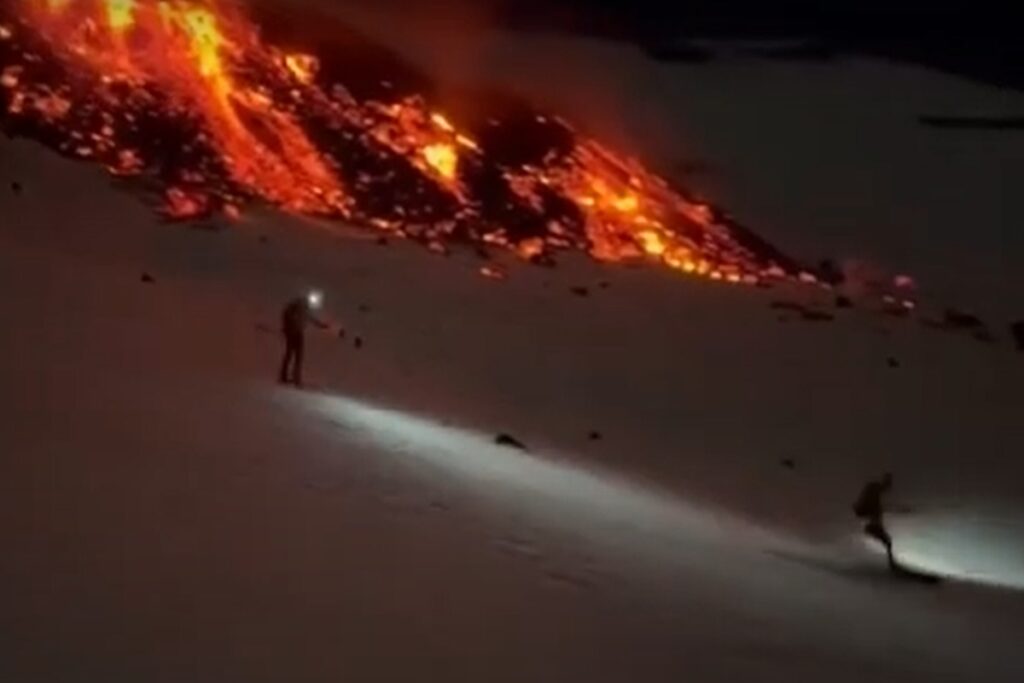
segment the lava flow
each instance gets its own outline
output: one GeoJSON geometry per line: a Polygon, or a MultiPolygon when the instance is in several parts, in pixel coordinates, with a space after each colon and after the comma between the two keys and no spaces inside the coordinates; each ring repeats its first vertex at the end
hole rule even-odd
{"type": "Polygon", "coordinates": [[[358,93],[346,83],[345,69],[328,69],[323,57],[274,46],[239,6],[210,0],[9,0],[0,13],[0,124],[5,132],[38,140],[66,154],[102,164],[113,174],[138,177],[158,193],[160,210],[173,219],[193,219],[219,212],[233,216],[258,201],[291,212],[343,220],[415,239],[442,251],[456,241],[507,248],[534,262],[547,262],[557,250],[577,249],[604,261],[646,257],[676,270],[725,281],[751,283],[800,275],[798,265],[711,206],[687,196],[641,166],[581,134],[563,120],[528,109],[501,112],[473,124],[461,125],[429,103],[427,93],[358,93]]]}

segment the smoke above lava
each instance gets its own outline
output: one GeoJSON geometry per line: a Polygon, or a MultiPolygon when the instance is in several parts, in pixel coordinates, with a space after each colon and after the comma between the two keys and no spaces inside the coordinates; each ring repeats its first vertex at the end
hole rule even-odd
{"type": "Polygon", "coordinates": [[[191,220],[220,213],[235,217],[257,202],[289,212],[343,221],[419,241],[440,252],[457,243],[509,249],[525,259],[544,264],[559,250],[579,250],[601,260],[647,259],[681,272],[737,284],[812,275],[716,208],[672,186],[631,158],[618,154],[556,116],[510,100],[474,108],[485,114],[461,122],[435,102],[428,84],[417,91],[406,74],[366,53],[346,59],[325,52],[322,38],[301,50],[269,40],[252,13],[240,5],[208,0],[9,0],[0,7],[0,125],[6,133],[38,140],[69,156],[101,164],[114,175],[131,177],[157,197],[158,210],[171,219],[191,220]]]}

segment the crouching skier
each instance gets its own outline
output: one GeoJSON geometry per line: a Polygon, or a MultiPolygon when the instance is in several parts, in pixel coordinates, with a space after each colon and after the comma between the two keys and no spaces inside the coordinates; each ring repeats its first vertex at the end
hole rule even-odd
{"type": "Polygon", "coordinates": [[[853,507],[855,515],[865,521],[864,531],[867,536],[880,542],[886,551],[890,570],[896,573],[900,568],[894,556],[892,539],[884,524],[884,515],[886,510],[883,504],[883,497],[891,490],[893,483],[893,476],[889,473],[885,473],[880,479],[869,481],[862,490],[853,507]]]}

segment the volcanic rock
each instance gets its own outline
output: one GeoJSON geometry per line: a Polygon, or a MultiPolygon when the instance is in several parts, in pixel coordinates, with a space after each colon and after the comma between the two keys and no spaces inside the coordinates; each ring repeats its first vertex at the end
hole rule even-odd
{"type": "Polygon", "coordinates": [[[777,310],[791,311],[801,313],[806,309],[801,303],[792,301],[783,300],[771,301],[770,308],[777,310]]]}
{"type": "Polygon", "coordinates": [[[494,440],[495,444],[525,451],[527,450],[526,446],[520,441],[514,437],[506,433],[499,433],[494,440]]]}
{"type": "Polygon", "coordinates": [[[830,313],[823,311],[816,310],[807,308],[801,312],[801,317],[803,320],[815,322],[826,322],[834,320],[834,316],[830,313]]]}
{"type": "MultiPolygon", "coordinates": [[[[801,319],[814,322],[829,321],[833,320],[834,316],[830,313],[816,309],[798,302],[785,300],[772,301],[770,305],[772,309],[796,313],[800,315],[801,319]]],[[[780,317],[780,323],[786,321],[780,317]]]]}
{"type": "Polygon", "coordinates": [[[142,283],[151,284],[155,284],[155,278],[151,274],[147,272],[143,272],[141,275],[140,280],[142,283]]]}
{"type": "Polygon", "coordinates": [[[882,312],[889,316],[900,318],[904,318],[910,315],[910,309],[902,303],[891,297],[883,297],[883,307],[882,312]]]}
{"type": "MultiPolygon", "coordinates": [[[[168,221],[182,221],[201,229],[221,229],[221,221],[203,221],[220,213],[234,218],[246,205],[267,204],[362,227],[388,230],[376,242],[385,247],[390,237],[411,239],[447,256],[456,244],[517,246],[530,240],[529,261],[552,265],[551,253],[567,248],[596,255],[588,235],[597,216],[617,247],[600,259],[618,261],[632,254],[647,221],[664,221],[665,249],[690,251],[716,267],[729,262],[745,275],[776,267],[792,279],[799,265],[714,206],[693,199],[595,141],[578,134],[570,124],[509,95],[467,95],[463,120],[449,121],[437,111],[435,83],[377,46],[355,36],[341,50],[316,41],[317,76],[279,68],[283,48],[307,33],[309,20],[269,7],[280,3],[252,3],[250,19],[233,12],[224,21],[254,39],[238,46],[238,72],[225,82],[208,78],[176,28],[191,9],[180,3],[162,3],[160,12],[130,12],[133,32],[146,39],[119,41],[120,31],[89,31],[90,50],[78,50],[77,29],[62,21],[45,30],[21,19],[0,44],[8,84],[16,73],[17,95],[30,105],[58,92],[65,116],[54,117],[36,106],[0,106],[0,128],[100,165],[117,175],[133,174],[154,188],[155,207],[168,221]],[[577,198],[578,183],[615,189],[627,167],[639,215],[608,220],[612,192],[596,206],[577,198]],[[260,105],[237,117],[231,107],[205,108],[199,104],[235,86],[260,92],[260,105]],[[137,78],[113,80],[106,72],[104,54],[112,49],[137,78]],[[339,173],[315,173],[311,169],[337,166],[339,173]],[[155,66],[148,53],[166,51],[155,66]],[[705,220],[715,223],[716,230],[699,229],[705,220]],[[235,146],[224,135],[239,135],[235,146]],[[500,239],[491,226],[501,226],[500,239]]],[[[75,2],[75,15],[102,14],[102,4],[75,2]]],[[[0,15],[7,20],[7,3],[0,3],[0,15]]],[[[90,24],[103,16],[82,16],[90,24]]]]}
{"type": "Polygon", "coordinates": [[[22,194],[22,185],[16,181],[12,181],[10,186],[13,194],[18,195],[22,194]]]}
{"type": "Polygon", "coordinates": [[[585,297],[589,296],[589,288],[582,286],[575,286],[570,288],[570,291],[574,294],[580,297],[585,297]]]}
{"type": "Polygon", "coordinates": [[[887,366],[890,368],[897,369],[901,367],[901,362],[896,358],[891,356],[887,358],[887,366]]]}
{"type": "Polygon", "coordinates": [[[983,328],[984,324],[981,319],[974,315],[954,308],[947,308],[944,313],[943,319],[943,323],[947,328],[954,329],[974,329],[983,328]]]}
{"type": "Polygon", "coordinates": [[[841,270],[832,259],[824,259],[819,263],[817,275],[821,281],[834,286],[841,284],[844,280],[844,276],[841,270]]]}
{"type": "Polygon", "coordinates": [[[1024,352],[1024,320],[1019,320],[1011,323],[1010,328],[1011,334],[1015,341],[1017,350],[1024,352]]]}
{"type": "Polygon", "coordinates": [[[991,331],[987,327],[982,327],[974,332],[972,335],[975,340],[986,343],[995,343],[995,337],[991,331]]]}

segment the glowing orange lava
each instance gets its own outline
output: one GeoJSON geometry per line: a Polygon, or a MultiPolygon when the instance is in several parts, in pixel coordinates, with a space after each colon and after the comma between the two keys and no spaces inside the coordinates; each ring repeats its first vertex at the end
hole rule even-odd
{"type": "MultiPolygon", "coordinates": [[[[20,0],[22,9],[13,22],[0,24],[0,45],[19,40],[0,64],[0,101],[6,104],[0,123],[17,126],[75,156],[99,161],[116,175],[158,174],[163,182],[163,212],[173,218],[193,218],[217,210],[232,216],[254,199],[294,212],[348,219],[391,232],[418,237],[432,248],[443,252],[445,240],[456,237],[509,248],[524,259],[538,260],[558,249],[583,249],[603,261],[645,257],[672,269],[725,282],[752,282],[796,273],[790,264],[780,265],[777,252],[756,249],[703,203],[686,197],[636,161],[622,157],[558,119],[538,115],[533,125],[571,140],[570,146],[524,161],[502,161],[483,141],[481,128],[467,129],[418,95],[356,100],[339,81],[328,84],[318,56],[279,48],[264,41],[258,28],[234,6],[207,0],[20,0]],[[31,44],[38,37],[49,55],[44,59],[31,44]],[[39,70],[40,62],[62,70],[39,70]]],[[[492,277],[501,271],[486,268],[480,272],[492,277]]]]}
{"type": "Polygon", "coordinates": [[[330,159],[323,157],[290,115],[272,106],[264,94],[253,88],[237,84],[229,66],[248,50],[259,49],[258,35],[247,24],[199,3],[182,0],[66,0],[52,2],[29,2],[34,25],[54,44],[111,79],[135,86],[153,85],[173,94],[174,104],[200,115],[234,180],[268,200],[294,211],[331,214],[345,212],[344,194],[330,159]]]}

